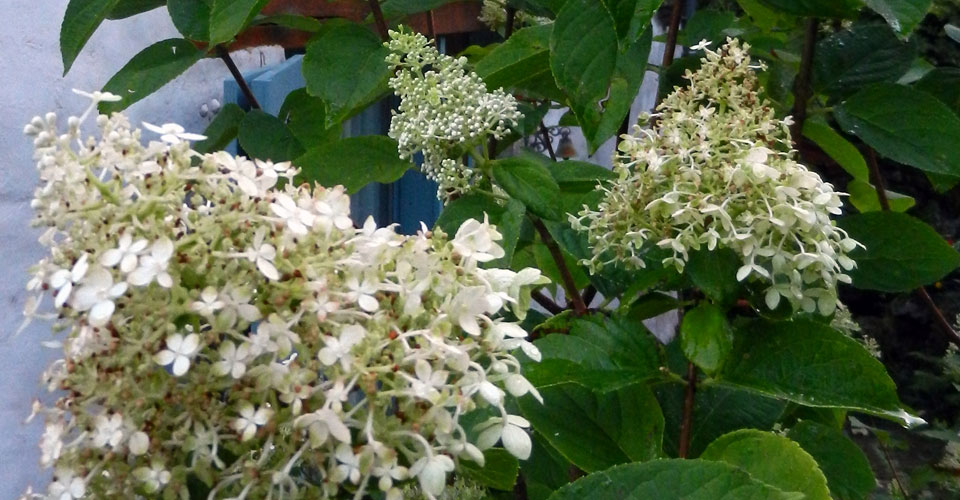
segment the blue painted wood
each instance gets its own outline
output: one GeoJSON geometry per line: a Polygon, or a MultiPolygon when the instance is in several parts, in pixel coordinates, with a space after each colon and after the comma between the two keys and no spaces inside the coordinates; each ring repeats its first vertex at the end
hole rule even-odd
{"type": "MultiPolygon", "coordinates": [[[[423,176],[420,172],[411,170],[396,182],[389,185],[376,183],[366,186],[351,196],[351,211],[354,222],[361,226],[368,217],[372,216],[379,225],[398,223],[398,233],[413,234],[419,230],[421,221],[429,227],[433,227],[442,207],[436,197],[437,185],[423,176]]],[[[301,70],[303,55],[295,55],[284,62],[244,73],[244,77],[264,111],[276,115],[279,111],[286,97],[291,91],[304,87],[305,83],[301,70]]],[[[353,137],[367,135],[384,135],[388,132],[393,99],[385,99],[372,105],[344,123],[342,137],[353,137]]],[[[246,110],[250,107],[234,79],[224,80],[224,101],[236,103],[246,110]]],[[[239,151],[234,140],[226,150],[235,154],[239,151]]]]}

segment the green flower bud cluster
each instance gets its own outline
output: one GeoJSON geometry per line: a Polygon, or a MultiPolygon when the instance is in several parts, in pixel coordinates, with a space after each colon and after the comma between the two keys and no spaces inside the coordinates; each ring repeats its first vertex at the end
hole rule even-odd
{"type": "Polygon", "coordinates": [[[662,264],[682,271],[692,251],[732,248],[743,261],[735,276],[740,281],[750,280],[764,287],[766,305],[773,310],[784,298],[797,308],[830,316],[837,306],[836,284],[851,281],[845,273],[856,265],[847,254],[860,244],[851,239],[830,218],[841,213],[841,193],[793,159],[789,129],[792,120],[776,118],[774,109],[761,98],[746,44],[730,39],[717,51],[710,50],[705,43],[696,48],[706,50],[700,70],[685,73],[690,84],[669,94],[658,107],[652,130],[636,127],[633,135],[624,136],[614,168],[619,178],[599,188],[604,196],[597,210],[585,209],[570,219],[574,227],[587,232],[594,254],[589,264],[593,270],[617,261],[630,268],[641,268],[656,254],[665,253],[662,264]]]}
{"type": "Polygon", "coordinates": [[[484,147],[490,138],[498,139],[504,136],[522,115],[517,109],[516,99],[501,89],[489,92],[478,74],[466,70],[466,59],[442,55],[422,34],[391,31],[388,46],[392,52],[385,60],[397,70],[389,85],[401,99],[398,111],[393,114],[388,136],[398,140],[400,157],[407,158],[421,151],[423,155],[422,171],[439,184],[438,197],[446,201],[450,196],[467,192],[484,174],[465,165],[462,157],[477,146],[484,147]]]}

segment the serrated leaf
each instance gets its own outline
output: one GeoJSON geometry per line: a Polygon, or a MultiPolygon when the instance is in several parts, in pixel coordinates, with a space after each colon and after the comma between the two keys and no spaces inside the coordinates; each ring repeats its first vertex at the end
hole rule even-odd
{"type": "Polygon", "coordinates": [[[572,463],[587,472],[601,470],[620,463],[649,460],[657,457],[660,451],[663,429],[663,417],[652,391],[644,385],[635,385],[604,393],[597,393],[576,384],[565,384],[543,388],[539,390],[544,400],[543,405],[529,396],[519,400],[521,411],[534,427],[552,446],[572,463]]]}
{"type": "Polygon", "coordinates": [[[250,158],[279,162],[288,161],[301,156],[304,152],[303,146],[286,126],[276,117],[259,110],[251,110],[241,121],[238,134],[238,141],[240,145],[250,158]]]}
{"type": "Polygon", "coordinates": [[[101,102],[99,108],[101,113],[107,114],[125,109],[130,105],[148,96],[181,74],[202,58],[204,54],[191,43],[183,39],[168,39],[153,44],[138,53],[105,84],[102,90],[120,96],[122,100],[114,102],[101,102]]]}
{"type": "Polygon", "coordinates": [[[563,214],[560,210],[559,203],[560,188],[548,169],[540,163],[524,157],[512,157],[491,162],[493,176],[498,185],[512,197],[522,202],[533,213],[548,220],[563,220],[563,214]]]}
{"type": "Polygon", "coordinates": [[[813,84],[814,88],[835,98],[850,94],[867,84],[881,82],[894,82],[909,69],[916,55],[916,50],[913,44],[899,40],[886,25],[875,23],[868,24],[855,24],[852,28],[832,34],[817,43],[814,59],[813,84]]]}
{"type": "Polygon", "coordinates": [[[387,83],[392,71],[385,61],[389,51],[375,34],[362,26],[353,23],[335,21],[330,23],[307,45],[302,67],[308,93],[324,100],[328,106],[326,119],[328,126],[333,126],[380,98],[387,91],[387,83]]]}
{"type": "Polygon", "coordinates": [[[310,96],[304,87],[293,91],[286,97],[278,114],[278,118],[285,123],[294,136],[307,148],[311,148],[337,140],[340,136],[343,128],[340,124],[328,126],[326,120],[326,104],[319,98],[310,96]]]}
{"type": "Polygon", "coordinates": [[[785,492],[754,478],[741,469],[725,463],[701,460],[665,459],[640,464],[636,463],[617,466],[604,471],[588,475],[556,491],[549,500],[662,500],[801,500],[803,495],[796,492],[785,492]]]}
{"type": "Polygon", "coordinates": [[[757,479],[785,491],[799,491],[805,495],[805,500],[830,500],[830,495],[827,485],[827,480],[814,458],[795,442],[787,438],[772,433],[749,429],[743,429],[722,436],[710,444],[701,456],[702,459],[725,462],[741,468],[757,479]]]}
{"type": "Polygon", "coordinates": [[[941,279],[960,265],[960,254],[929,226],[917,219],[906,214],[891,212],[872,212],[842,217],[837,222],[850,236],[863,244],[867,249],[858,248],[848,255],[857,262],[857,268],[849,273],[853,280],[853,285],[859,288],[892,292],[906,292],[941,279]],[[909,249],[904,249],[904,242],[909,242],[909,249]]]}
{"type": "Polygon", "coordinates": [[[860,0],[761,0],[761,2],[781,12],[794,15],[817,17],[850,18],[854,17],[859,10],[861,6],[860,0]]]}
{"type": "Polygon", "coordinates": [[[955,154],[960,148],[960,118],[933,96],[907,87],[893,84],[873,84],[856,93],[834,109],[834,115],[844,130],[859,137],[880,154],[895,161],[929,172],[960,176],[960,155],[955,154]]]}
{"type": "Polygon", "coordinates": [[[300,176],[303,180],[315,182],[325,186],[343,185],[351,194],[372,182],[389,183],[397,180],[410,168],[415,167],[410,161],[399,159],[396,141],[385,136],[360,136],[343,139],[313,148],[295,160],[294,164],[303,168],[300,176]]]}
{"type": "Polygon", "coordinates": [[[463,475],[484,486],[493,489],[511,491],[516,483],[519,470],[519,461],[503,448],[492,448],[484,451],[484,466],[480,467],[476,462],[466,460],[460,461],[461,471],[463,475]]]}
{"type": "Polygon", "coordinates": [[[647,29],[653,16],[664,0],[602,0],[615,19],[617,35],[622,46],[627,46],[638,40],[639,36],[647,29]]]}
{"type": "Polygon", "coordinates": [[[830,492],[837,500],[867,500],[876,488],[876,481],[868,460],[860,448],[840,431],[830,427],[810,421],[802,421],[788,431],[787,437],[796,442],[815,459],[826,478],[830,492]]]}
{"type": "Polygon", "coordinates": [[[598,146],[595,137],[604,110],[603,106],[610,97],[610,84],[617,66],[618,52],[618,42],[615,22],[609,10],[600,1],[580,0],[568,0],[558,14],[550,39],[550,66],[558,87],[565,93],[592,150],[598,146]]]}
{"type": "Polygon", "coordinates": [[[167,9],[173,23],[182,36],[190,40],[207,41],[210,37],[210,20],[212,0],[168,0],[167,9]]]}
{"type": "Polygon", "coordinates": [[[194,143],[193,148],[196,152],[207,153],[222,150],[237,136],[240,124],[245,115],[245,111],[234,103],[227,103],[217,114],[205,130],[203,134],[208,139],[194,143]]]}
{"type": "Polygon", "coordinates": [[[732,349],[733,341],[732,332],[722,309],[714,305],[704,303],[685,313],[680,328],[680,341],[682,350],[688,359],[707,373],[712,373],[719,369],[732,349]]]}
{"type": "Polygon", "coordinates": [[[212,0],[210,11],[209,42],[214,45],[230,41],[253,20],[257,13],[267,4],[269,0],[212,0]]]}
{"type": "Polygon", "coordinates": [[[724,384],[791,401],[808,406],[852,409],[890,418],[902,418],[902,405],[898,399],[895,386],[882,364],[878,361],[857,342],[823,324],[808,320],[773,322],[757,320],[738,330],[733,350],[717,378],[724,384]]]}
{"type": "Polygon", "coordinates": [[[908,35],[924,17],[931,6],[932,0],[863,0],[864,4],[882,16],[894,31],[898,32],[902,36],[908,35]]]}
{"type": "Polygon", "coordinates": [[[808,119],[804,122],[802,135],[816,144],[856,180],[869,182],[869,170],[863,157],[857,148],[838,133],[828,124],[822,121],[808,119]]]}
{"type": "MultiPolygon", "coordinates": [[[[874,186],[867,182],[856,180],[852,180],[848,184],[846,189],[849,195],[849,200],[860,213],[879,211],[883,209],[874,186]]],[[[890,209],[896,212],[904,212],[915,205],[915,201],[912,197],[889,191],[885,191],[890,209]]]]}
{"type": "Polygon", "coordinates": [[[117,5],[118,0],[70,0],[67,6],[60,30],[60,49],[64,70],[62,74],[66,75],[80,51],[101,23],[117,5]]]}

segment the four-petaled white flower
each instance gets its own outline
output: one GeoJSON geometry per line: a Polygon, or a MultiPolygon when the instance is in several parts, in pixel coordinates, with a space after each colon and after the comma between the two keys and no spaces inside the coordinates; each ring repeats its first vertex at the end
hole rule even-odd
{"type": "Polygon", "coordinates": [[[434,454],[436,455],[422,457],[413,464],[409,470],[410,475],[416,476],[423,491],[429,495],[438,496],[442,494],[446,483],[446,474],[454,470],[455,464],[451,458],[442,454],[434,454]]]}
{"type": "Polygon", "coordinates": [[[115,309],[114,299],[123,296],[127,289],[127,283],[121,282],[114,284],[112,274],[102,267],[97,266],[85,276],[71,300],[71,305],[79,311],[89,311],[88,318],[89,324],[94,327],[101,327],[108,323],[115,309]]]}
{"type": "Polygon", "coordinates": [[[95,426],[92,438],[92,442],[95,447],[106,447],[113,448],[120,444],[123,438],[123,426],[122,415],[115,413],[110,416],[100,415],[95,419],[95,426]]]}
{"type": "Polygon", "coordinates": [[[312,227],[316,217],[310,210],[302,208],[288,195],[284,193],[278,193],[275,198],[275,202],[270,204],[270,208],[279,218],[283,220],[292,233],[299,235],[307,235],[308,228],[312,227]]]}
{"type": "Polygon", "coordinates": [[[142,482],[147,493],[154,493],[158,491],[169,482],[172,476],[170,472],[158,461],[154,461],[149,468],[144,466],[138,468],[133,471],[133,476],[138,480],[142,482]]]}
{"type": "Polygon", "coordinates": [[[50,278],[49,285],[58,291],[55,297],[55,306],[59,308],[63,306],[69,298],[75,284],[79,282],[85,275],[89,267],[88,261],[89,255],[84,252],[76,261],[70,270],[62,269],[55,272],[50,278]]]}
{"type": "Polygon", "coordinates": [[[343,443],[349,444],[351,440],[350,430],[343,422],[338,414],[332,410],[325,408],[297,417],[294,423],[295,427],[300,428],[307,428],[311,445],[312,447],[317,448],[325,444],[330,436],[343,443]]]}
{"type": "Polygon", "coordinates": [[[439,388],[442,388],[445,384],[449,373],[444,370],[433,370],[433,367],[426,360],[418,359],[415,363],[415,378],[407,375],[412,393],[416,397],[435,402],[440,396],[439,388]]]}
{"type": "Polygon", "coordinates": [[[59,422],[48,422],[45,427],[40,446],[41,450],[41,464],[46,467],[51,465],[59,458],[64,445],[63,440],[64,431],[65,431],[63,423],[59,422]]]}
{"type": "Polygon", "coordinates": [[[273,414],[273,410],[262,406],[258,409],[249,403],[243,403],[239,411],[240,416],[234,420],[233,427],[241,436],[241,441],[246,441],[253,438],[259,427],[265,425],[269,420],[273,414]]]}
{"type": "Polygon", "coordinates": [[[215,287],[207,286],[209,287],[204,288],[200,295],[200,300],[191,303],[191,309],[201,315],[208,317],[213,316],[215,312],[219,310],[225,306],[225,302],[219,299],[219,294],[215,287]]]}
{"type": "Polygon", "coordinates": [[[485,212],[483,223],[471,218],[464,222],[460,227],[451,243],[455,251],[465,259],[472,259],[479,262],[486,262],[503,257],[506,252],[495,242],[502,239],[502,235],[493,227],[489,223],[488,217],[485,212]]]}
{"type": "Polygon", "coordinates": [[[201,141],[206,139],[206,136],[191,133],[187,133],[183,127],[174,123],[168,123],[158,126],[143,121],[143,126],[147,129],[161,135],[161,140],[169,144],[178,144],[184,141],[201,141]]]}
{"type": "Polygon", "coordinates": [[[238,347],[233,342],[227,341],[219,347],[219,353],[222,359],[213,365],[214,374],[222,375],[230,374],[232,378],[237,379],[241,378],[246,371],[246,361],[250,354],[249,344],[243,343],[238,347]]]}
{"type": "Polygon", "coordinates": [[[351,349],[356,345],[361,342],[366,335],[366,331],[361,325],[348,325],[342,329],[338,337],[327,336],[323,338],[324,342],[327,345],[318,352],[318,359],[326,366],[332,365],[339,361],[344,370],[348,369],[353,359],[350,353],[351,349]]]}
{"type": "Polygon", "coordinates": [[[149,254],[140,257],[138,267],[129,273],[127,277],[127,281],[134,286],[145,286],[150,284],[155,279],[160,286],[166,288],[171,288],[173,284],[172,276],[167,271],[170,258],[172,257],[174,250],[174,244],[170,239],[164,236],[158,239],[151,245],[149,254]]]}
{"type": "Polygon", "coordinates": [[[103,253],[100,258],[100,264],[107,267],[113,267],[119,265],[120,270],[124,273],[130,273],[137,267],[138,255],[147,248],[148,242],[146,239],[139,239],[135,242],[129,233],[124,233],[119,240],[117,248],[110,249],[103,253]]]}
{"type": "Polygon", "coordinates": [[[379,289],[377,284],[366,279],[362,281],[355,276],[351,276],[346,281],[345,285],[350,292],[347,295],[347,299],[356,302],[364,311],[371,312],[376,312],[379,308],[379,303],[374,295],[379,289]]]}
{"type": "Polygon", "coordinates": [[[269,243],[264,242],[266,231],[261,229],[254,235],[254,239],[251,247],[241,255],[245,257],[250,261],[255,263],[258,270],[267,278],[276,281],[280,278],[279,273],[274,264],[274,260],[276,256],[276,248],[269,243]]]}
{"type": "Polygon", "coordinates": [[[77,477],[72,470],[64,468],[57,468],[54,473],[54,481],[48,488],[49,498],[55,500],[71,500],[83,498],[86,492],[86,483],[83,477],[77,477]]]}
{"type": "Polygon", "coordinates": [[[517,415],[508,415],[505,420],[500,417],[493,417],[481,424],[474,430],[480,433],[477,440],[477,446],[481,449],[486,449],[491,447],[501,440],[505,449],[519,459],[526,460],[530,455],[532,447],[531,439],[524,429],[531,427],[529,421],[517,415]]]}
{"type": "Polygon", "coordinates": [[[178,333],[166,337],[166,349],[159,352],[154,356],[154,360],[161,366],[172,365],[172,373],[178,377],[184,375],[189,369],[192,357],[196,354],[199,348],[200,337],[195,332],[184,336],[178,333]]]}

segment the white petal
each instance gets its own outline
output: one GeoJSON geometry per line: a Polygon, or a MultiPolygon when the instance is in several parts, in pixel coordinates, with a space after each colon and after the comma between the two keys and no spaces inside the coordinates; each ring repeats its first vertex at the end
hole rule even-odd
{"type": "Polygon", "coordinates": [[[529,435],[522,429],[513,425],[506,425],[503,430],[502,435],[502,439],[504,447],[507,451],[520,460],[525,460],[529,458],[531,452],[532,444],[529,435]]]}
{"type": "Polygon", "coordinates": [[[752,269],[752,266],[748,264],[743,266],[739,268],[737,272],[736,277],[738,281],[743,281],[750,273],[752,269]]]}
{"type": "Polygon", "coordinates": [[[104,326],[109,320],[116,307],[112,301],[100,301],[91,308],[88,319],[91,326],[98,327],[104,326]]]}
{"type": "Polygon", "coordinates": [[[502,402],[504,392],[489,381],[482,381],[479,386],[479,392],[482,397],[492,405],[499,406],[502,402]]]}
{"type": "Polygon", "coordinates": [[[780,294],[775,288],[770,288],[765,295],[765,301],[768,308],[772,310],[776,309],[779,303],[780,299],[780,294]]]}
{"type": "Polygon", "coordinates": [[[154,361],[158,364],[162,366],[166,366],[174,362],[176,355],[172,351],[168,350],[162,350],[154,355],[154,361]]]}
{"type": "Polygon", "coordinates": [[[190,359],[184,356],[177,356],[174,361],[173,368],[173,374],[176,376],[181,376],[185,374],[188,370],[190,365],[190,359]]]}
{"type": "Polygon", "coordinates": [[[441,465],[433,460],[430,461],[419,474],[419,482],[424,492],[430,495],[437,496],[442,495],[446,482],[446,474],[441,465]]]}
{"type": "Polygon", "coordinates": [[[274,281],[278,281],[280,277],[278,272],[276,268],[273,263],[266,259],[261,257],[256,260],[257,267],[260,271],[265,277],[274,281]]]}
{"type": "Polygon", "coordinates": [[[379,303],[373,296],[367,295],[360,295],[358,302],[362,309],[368,312],[376,312],[379,308],[379,303]]]}
{"type": "Polygon", "coordinates": [[[185,337],[178,350],[181,354],[189,356],[196,352],[199,345],[199,335],[194,333],[195,334],[190,334],[185,337]]]}
{"type": "Polygon", "coordinates": [[[134,455],[142,455],[147,452],[149,445],[149,438],[147,434],[141,431],[138,431],[131,436],[128,445],[130,452],[134,455]]]}
{"type": "Polygon", "coordinates": [[[99,260],[100,264],[104,266],[110,267],[114,266],[122,260],[120,259],[124,256],[123,252],[118,249],[111,249],[104,252],[99,260]]]}

